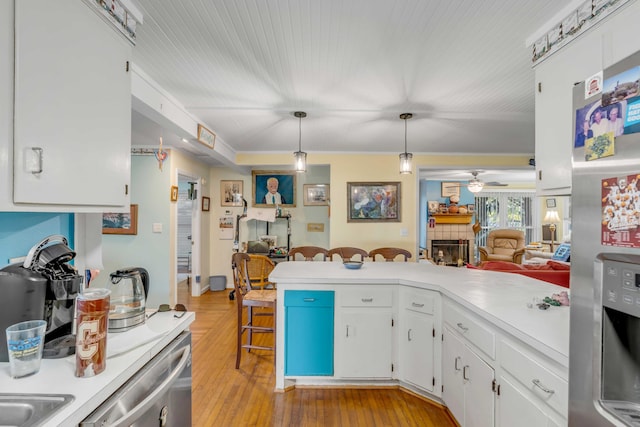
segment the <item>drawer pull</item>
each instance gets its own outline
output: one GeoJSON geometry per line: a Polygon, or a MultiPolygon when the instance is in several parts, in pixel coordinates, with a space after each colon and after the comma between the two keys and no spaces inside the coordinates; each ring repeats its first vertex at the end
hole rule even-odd
{"type": "Polygon", "coordinates": [[[555,392],[555,391],[546,387],[537,379],[533,379],[532,382],[535,386],[539,388],[546,393],[550,394],[554,394],[555,392]]]}
{"type": "Polygon", "coordinates": [[[346,325],[346,336],[348,339],[349,335],[349,325],[346,325]]]}
{"type": "Polygon", "coordinates": [[[418,303],[412,302],[412,307],[415,307],[420,308],[424,307],[425,304],[424,303],[420,304],[418,303]]]}
{"type": "Polygon", "coordinates": [[[306,302],[314,302],[317,300],[314,298],[304,298],[303,301],[306,302]]]}
{"type": "Polygon", "coordinates": [[[363,298],[360,300],[364,303],[374,302],[373,301],[373,297],[369,297],[371,298],[363,298]]]}
{"type": "Polygon", "coordinates": [[[411,333],[412,329],[408,329],[408,341],[412,341],[411,337],[411,333]]]}
{"type": "Polygon", "coordinates": [[[469,328],[464,326],[462,323],[457,323],[458,328],[459,328],[464,331],[468,331],[469,328]]]}
{"type": "Polygon", "coordinates": [[[465,380],[469,380],[469,377],[467,376],[467,372],[469,368],[469,365],[465,365],[463,368],[463,379],[465,380]]]}
{"type": "Polygon", "coordinates": [[[459,356],[455,358],[454,367],[454,368],[456,371],[460,371],[460,369],[458,365],[458,364],[461,360],[461,357],[459,356]]]}

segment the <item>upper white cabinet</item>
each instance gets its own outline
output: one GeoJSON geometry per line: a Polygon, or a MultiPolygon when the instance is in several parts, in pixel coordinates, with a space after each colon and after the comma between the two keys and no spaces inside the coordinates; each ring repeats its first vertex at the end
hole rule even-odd
{"type": "Polygon", "coordinates": [[[40,210],[87,212],[126,207],[129,203],[131,124],[131,81],[129,69],[132,46],[128,41],[81,0],[21,0],[15,2],[15,90],[13,158],[13,209],[34,206],[40,210]]]}
{"type": "Polygon", "coordinates": [[[571,42],[535,67],[535,135],[536,189],[538,195],[571,195],[572,150],[574,143],[575,112],[573,108],[573,88],[575,83],[582,81],[618,61],[635,52],[640,48],[634,30],[640,16],[640,4],[634,3],[625,8],[623,13],[613,14],[595,27],[571,42]]]}

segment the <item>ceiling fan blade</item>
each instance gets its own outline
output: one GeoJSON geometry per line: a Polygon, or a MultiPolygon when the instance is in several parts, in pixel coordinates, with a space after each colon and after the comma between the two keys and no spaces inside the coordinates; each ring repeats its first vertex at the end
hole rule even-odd
{"type": "Polygon", "coordinates": [[[491,187],[500,186],[507,186],[509,185],[505,183],[495,182],[485,182],[484,185],[487,186],[493,186],[491,187]]]}

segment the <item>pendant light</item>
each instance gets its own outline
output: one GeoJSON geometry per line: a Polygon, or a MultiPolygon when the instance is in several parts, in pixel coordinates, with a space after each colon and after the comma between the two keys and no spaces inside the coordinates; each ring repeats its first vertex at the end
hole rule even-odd
{"type": "Polygon", "coordinates": [[[407,120],[412,118],[413,115],[410,113],[403,113],[399,116],[404,122],[405,129],[404,148],[404,152],[399,155],[400,163],[400,174],[412,174],[412,160],[413,154],[407,152],[407,120]]]}
{"type": "Polygon", "coordinates": [[[307,153],[301,150],[301,120],[307,116],[306,112],[297,111],[293,113],[295,117],[299,118],[299,150],[293,153],[295,160],[295,168],[296,172],[306,172],[306,161],[307,153]]]}

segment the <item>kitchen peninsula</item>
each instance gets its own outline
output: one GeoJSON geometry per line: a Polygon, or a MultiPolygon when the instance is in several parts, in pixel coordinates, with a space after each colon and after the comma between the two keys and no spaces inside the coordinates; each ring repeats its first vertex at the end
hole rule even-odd
{"type": "Polygon", "coordinates": [[[0,393],[20,394],[58,394],[73,395],[74,399],[45,421],[47,426],[76,426],[123,385],[148,362],[159,353],[184,331],[189,329],[189,325],[195,320],[195,314],[190,312],[178,319],[173,316],[174,311],[156,313],[143,324],[124,332],[116,333],[109,333],[107,340],[107,363],[105,371],[96,376],[85,378],[75,377],[75,356],[58,359],[43,359],[39,372],[29,377],[14,379],[10,378],[8,362],[0,363],[0,393]]]}
{"type": "Polygon", "coordinates": [[[269,279],[277,284],[277,322],[276,389],[285,390],[298,386],[398,386],[446,405],[463,427],[472,419],[485,421],[480,425],[538,425],[543,419],[550,425],[567,425],[568,394],[569,307],[564,306],[539,309],[536,302],[566,289],[555,285],[518,275],[415,263],[388,263],[366,262],[360,270],[347,270],[340,262],[287,262],[278,264],[269,279]]]}

